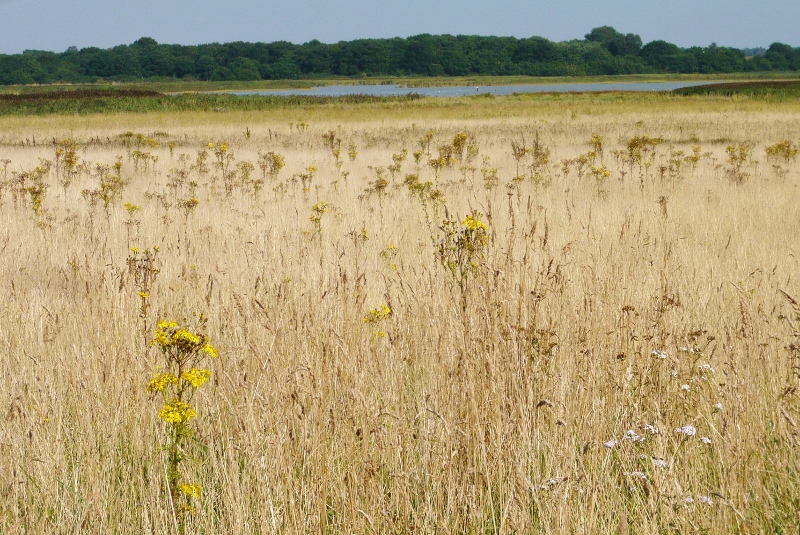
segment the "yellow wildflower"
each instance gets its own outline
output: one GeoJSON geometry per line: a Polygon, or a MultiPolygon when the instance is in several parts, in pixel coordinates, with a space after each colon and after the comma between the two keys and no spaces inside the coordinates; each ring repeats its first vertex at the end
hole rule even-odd
{"type": "Polygon", "coordinates": [[[144,299],[148,299],[150,296],[150,294],[149,293],[144,291],[140,291],[138,294],[140,298],[144,299]]]}
{"type": "Polygon", "coordinates": [[[147,388],[149,392],[163,392],[169,384],[178,384],[178,378],[172,374],[166,373],[161,373],[154,376],[149,383],[147,388]]]}
{"type": "Polygon", "coordinates": [[[200,338],[185,329],[180,329],[173,334],[172,338],[175,343],[182,343],[190,345],[196,345],[200,343],[200,338]]]}
{"type": "Polygon", "coordinates": [[[487,226],[481,221],[470,214],[462,221],[462,225],[468,229],[473,231],[481,229],[482,230],[487,230],[487,226]]]}
{"type": "Polygon", "coordinates": [[[207,369],[200,370],[196,368],[192,368],[182,373],[181,378],[182,379],[190,384],[194,389],[198,388],[208,381],[212,373],[207,369]]]}
{"type": "Polygon", "coordinates": [[[170,342],[166,335],[165,331],[158,330],[155,332],[154,339],[149,343],[152,345],[158,344],[163,348],[169,347],[170,342]]]}
{"type": "Polygon", "coordinates": [[[185,495],[193,497],[200,497],[202,490],[202,486],[198,484],[182,484],[178,486],[178,490],[185,495]]]}
{"type": "Polygon", "coordinates": [[[158,322],[157,327],[160,330],[164,330],[174,328],[178,326],[177,322],[171,321],[162,320],[158,322]]]}
{"type": "Polygon", "coordinates": [[[135,247],[134,247],[130,249],[133,254],[137,254],[139,253],[139,249],[135,247]]]}
{"type": "Polygon", "coordinates": [[[192,409],[190,405],[184,402],[177,400],[173,400],[171,403],[165,404],[159,413],[159,417],[163,420],[169,423],[180,424],[187,422],[191,419],[196,416],[196,411],[192,409]]]}
{"type": "Polygon", "coordinates": [[[208,144],[208,148],[213,150],[214,146],[213,142],[209,142],[208,144]]]}
{"type": "Polygon", "coordinates": [[[376,309],[370,310],[368,314],[364,317],[363,322],[366,323],[375,323],[390,317],[392,312],[389,306],[383,303],[380,308],[376,309]]]}
{"type": "Polygon", "coordinates": [[[215,347],[214,347],[210,344],[206,343],[201,349],[201,351],[205,352],[207,354],[212,358],[214,358],[218,356],[218,352],[215,347]]]}

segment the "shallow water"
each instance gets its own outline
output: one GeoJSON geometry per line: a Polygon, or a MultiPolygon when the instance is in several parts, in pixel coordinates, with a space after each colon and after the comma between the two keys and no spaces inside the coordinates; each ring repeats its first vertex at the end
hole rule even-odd
{"type": "Polygon", "coordinates": [[[323,86],[310,89],[296,89],[265,91],[239,91],[230,93],[237,95],[297,95],[333,97],[351,95],[394,96],[414,93],[431,97],[447,97],[477,95],[489,93],[495,95],[508,95],[516,93],[565,92],[631,91],[670,91],[675,89],[713,83],[706,81],[684,82],[632,82],[544,84],[476,86],[420,87],[406,87],[399,85],[341,85],[323,86]]]}

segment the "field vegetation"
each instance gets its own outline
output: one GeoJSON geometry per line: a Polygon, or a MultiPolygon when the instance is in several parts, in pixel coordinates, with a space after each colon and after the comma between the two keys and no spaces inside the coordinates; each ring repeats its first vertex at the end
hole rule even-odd
{"type": "Polygon", "coordinates": [[[796,533],[800,522],[800,264],[795,228],[800,220],[800,106],[796,99],[705,96],[598,94],[304,103],[248,109],[0,116],[0,410],[0,531],[7,533],[796,533]]]}
{"type": "MultiPolygon", "coordinates": [[[[24,116],[120,114],[125,113],[182,112],[258,112],[281,109],[313,108],[317,107],[344,111],[355,105],[409,107],[441,110],[442,105],[415,93],[393,96],[379,96],[360,94],[336,97],[295,95],[232,95],[223,90],[223,85],[216,86],[218,92],[173,92],[179,87],[173,84],[133,84],[120,86],[70,86],[25,87],[15,92],[0,92],[0,116],[11,115],[24,116]]],[[[749,80],[722,82],[649,94],[605,91],[580,95],[564,95],[559,92],[532,94],[525,93],[513,94],[512,99],[517,101],[524,100],[540,103],[555,99],[570,102],[581,100],[607,101],[623,98],[629,102],[660,102],[673,97],[699,95],[727,98],[742,97],[770,102],[796,99],[800,94],[800,83],[796,80],[749,80]]],[[[490,111],[496,107],[493,102],[488,102],[496,96],[484,93],[460,98],[450,98],[445,107],[455,105],[490,111]]],[[[520,83],[535,83],[535,79],[522,80],[492,79],[491,82],[520,83]]],[[[257,88],[242,84],[238,88],[232,85],[227,89],[252,90],[257,88]]],[[[418,82],[419,86],[437,83],[437,78],[418,82]]],[[[655,78],[645,78],[641,81],[655,81],[655,78]]],[[[633,82],[634,76],[625,80],[633,82]]]]}

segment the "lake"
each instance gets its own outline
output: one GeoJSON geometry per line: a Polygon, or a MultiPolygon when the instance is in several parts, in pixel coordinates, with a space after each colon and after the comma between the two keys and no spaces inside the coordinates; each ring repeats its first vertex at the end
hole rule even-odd
{"type": "Polygon", "coordinates": [[[229,93],[236,95],[294,95],[334,97],[351,95],[396,96],[414,93],[430,97],[453,97],[485,94],[487,93],[500,96],[517,93],[566,92],[642,91],[669,91],[680,88],[714,83],[706,81],[685,82],[676,81],[674,82],[614,82],[606,83],[598,82],[592,83],[534,84],[481,86],[414,87],[407,87],[399,85],[340,85],[322,86],[310,89],[297,89],[262,91],[238,91],[229,93]]]}

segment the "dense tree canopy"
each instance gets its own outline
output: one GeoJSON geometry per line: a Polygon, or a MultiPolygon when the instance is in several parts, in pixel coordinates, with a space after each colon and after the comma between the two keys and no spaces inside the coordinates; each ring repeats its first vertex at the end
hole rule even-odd
{"type": "Polygon", "coordinates": [[[638,34],[624,34],[609,26],[591,29],[583,41],[553,42],[541,37],[519,38],[509,37],[423,34],[403,39],[363,39],[326,44],[315,40],[299,45],[283,41],[268,43],[239,42],[190,46],[160,44],[146,36],[129,45],[121,45],[108,49],[71,47],[63,53],[30,50],[14,55],[0,55],[0,84],[18,84],[150,79],[239,80],[314,78],[330,76],[410,76],[525,75],[544,76],[655,73],[719,73],[772,70],[800,70],[800,49],[774,42],[764,54],[748,57],[742,50],[716,46],[682,48],[664,41],[653,41],[644,45],[638,34]]]}

